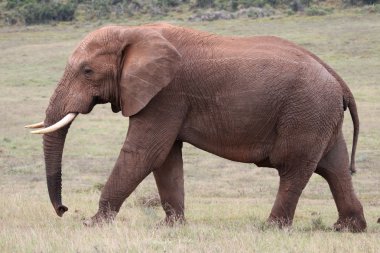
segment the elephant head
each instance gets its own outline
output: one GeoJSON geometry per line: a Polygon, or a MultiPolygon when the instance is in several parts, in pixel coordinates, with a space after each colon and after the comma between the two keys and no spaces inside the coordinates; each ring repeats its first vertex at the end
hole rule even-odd
{"type": "Polygon", "coordinates": [[[46,118],[43,122],[27,126],[32,128],[45,127],[45,128],[31,132],[43,134],[43,143],[49,196],[57,215],[62,216],[64,212],[68,210],[61,202],[61,164],[64,142],[70,125],[78,113],[86,114],[90,112],[97,103],[111,103],[113,112],[122,111],[123,116],[131,116],[136,114],[145,107],[155,95],[172,81],[180,63],[181,57],[175,47],[164,38],[158,26],[132,27],[106,26],[87,35],[77,47],[69,59],[63,75],[50,100],[46,113],[46,118]]]}

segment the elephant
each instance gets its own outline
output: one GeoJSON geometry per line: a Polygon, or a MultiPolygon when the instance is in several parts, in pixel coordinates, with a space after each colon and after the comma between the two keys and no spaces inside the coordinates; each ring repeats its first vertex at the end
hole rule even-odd
{"type": "Polygon", "coordinates": [[[355,172],[355,154],[359,132],[359,120],[356,103],[353,95],[345,82],[332,68],[311,52],[287,40],[273,36],[234,37],[218,35],[163,23],[137,26],[108,25],[86,35],[69,58],[62,77],[50,99],[44,121],[27,127],[40,128],[31,132],[43,135],[43,147],[49,196],[57,215],[62,216],[68,209],[61,201],[61,189],[62,153],[68,129],[77,115],[90,113],[96,104],[110,103],[113,112],[130,118],[125,140],[113,169],[101,193],[98,210],[95,215],[85,221],[85,225],[91,226],[112,221],[127,198],[145,177],[153,173],[166,217],[164,221],[168,224],[185,221],[184,210],[184,181],[182,151],[183,141],[196,147],[226,159],[276,169],[280,179],[277,196],[267,221],[281,228],[291,226],[299,197],[313,173],[319,174],[327,181],[333,196],[339,216],[333,229],[361,232],[366,230],[366,222],[361,204],[354,192],[351,173],[355,172]],[[351,162],[342,132],[344,113],[348,107],[354,127],[351,162]]]}

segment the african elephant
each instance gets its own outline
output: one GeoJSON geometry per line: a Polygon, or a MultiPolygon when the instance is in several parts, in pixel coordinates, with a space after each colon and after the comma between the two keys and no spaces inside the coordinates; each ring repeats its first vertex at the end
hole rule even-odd
{"type": "Polygon", "coordinates": [[[113,112],[120,112],[130,120],[127,136],[112,172],[101,193],[98,212],[85,223],[91,225],[112,220],[125,200],[148,174],[153,172],[168,223],[184,220],[184,186],[182,152],[182,143],[187,142],[199,148],[227,159],[277,169],[280,179],[278,193],[268,221],[281,227],[291,225],[300,195],[313,173],[321,175],[329,184],[340,216],[334,226],[338,230],[345,228],[355,232],[366,230],[366,223],[361,204],[354,193],[350,172],[355,172],[355,152],[358,138],[359,122],[355,100],[346,84],[333,69],[312,53],[286,40],[271,36],[261,36],[245,38],[220,36],[166,24],[153,24],[133,27],[119,26],[107,26],[90,33],[79,44],[69,59],[64,74],[50,100],[45,121],[28,127],[46,127],[32,132],[42,134],[49,196],[56,212],[60,216],[69,209],[61,203],[61,160],[66,135],[73,119],[79,114],[88,114],[96,104],[110,103],[113,112]],[[354,128],[351,164],[342,131],[344,112],[348,107],[350,112],[354,128]]]}

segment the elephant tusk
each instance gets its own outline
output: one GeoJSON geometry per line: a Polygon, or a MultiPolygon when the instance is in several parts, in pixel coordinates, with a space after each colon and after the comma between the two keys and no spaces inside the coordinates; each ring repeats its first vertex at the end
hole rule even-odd
{"type": "Polygon", "coordinates": [[[66,115],[66,116],[56,123],[46,128],[45,128],[38,130],[31,131],[31,133],[36,134],[43,134],[53,132],[65,126],[74,120],[77,115],[77,113],[70,113],[66,115]]]}
{"type": "Polygon", "coordinates": [[[44,122],[43,121],[38,123],[37,123],[24,126],[26,128],[39,128],[44,127],[44,122]]]}

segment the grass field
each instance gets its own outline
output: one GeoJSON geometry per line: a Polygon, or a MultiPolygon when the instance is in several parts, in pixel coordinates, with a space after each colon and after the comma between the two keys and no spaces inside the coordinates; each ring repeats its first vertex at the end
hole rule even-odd
{"type": "MultiPolygon", "coordinates": [[[[50,203],[47,192],[42,151],[41,136],[30,135],[22,126],[43,120],[48,100],[64,69],[66,60],[74,47],[86,33],[96,28],[97,24],[85,25],[66,25],[10,28],[0,28],[0,252],[126,252],[280,252],[380,252],[380,224],[375,223],[380,215],[380,15],[368,14],[339,13],[330,16],[320,17],[291,17],[271,19],[219,21],[210,23],[169,22],[221,34],[248,35],[268,34],[276,35],[295,41],[318,55],[336,69],[349,85],[357,100],[361,122],[361,130],[357,156],[358,173],[353,177],[354,186],[364,206],[369,231],[359,234],[332,232],[332,224],[337,220],[337,211],[327,184],[323,179],[316,175],[312,177],[299,202],[292,229],[280,230],[267,226],[265,222],[275,198],[279,179],[275,170],[232,162],[209,154],[188,145],[184,145],[185,180],[187,225],[172,228],[155,226],[164,216],[162,209],[156,205],[158,195],[153,178],[149,176],[124,204],[114,224],[95,228],[85,228],[80,220],[96,213],[100,189],[112,169],[127,130],[128,120],[119,114],[112,114],[109,105],[97,106],[91,114],[79,116],[71,128],[66,142],[63,165],[63,201],[70,209],[62,218],[57,217],[50,203]]],[[[351,150],[352,124],[347,112],[343,131],[351,150]]]]}

